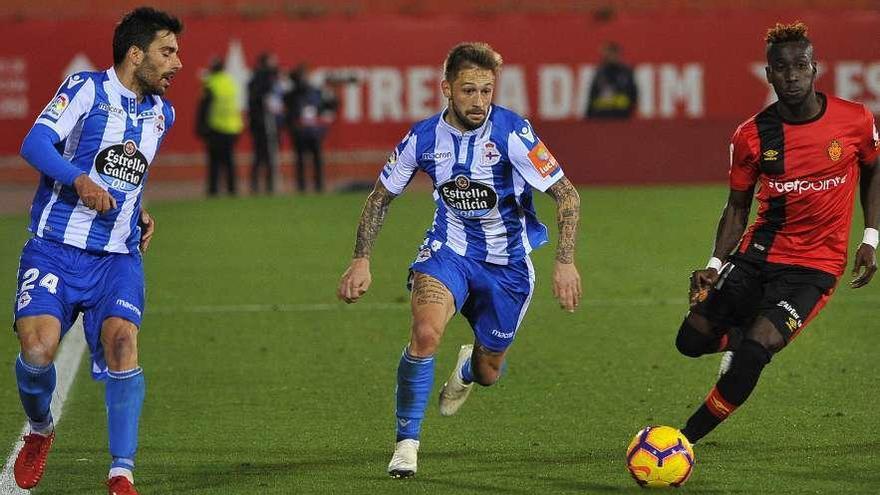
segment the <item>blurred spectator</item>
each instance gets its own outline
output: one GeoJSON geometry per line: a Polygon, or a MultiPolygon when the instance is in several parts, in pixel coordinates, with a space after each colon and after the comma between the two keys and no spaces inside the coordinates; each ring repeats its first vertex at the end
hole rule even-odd
{"type": "Polygon", "coordinates": [[[264,53],[259,56],[257,65],[248,86],[249,126],[253,142],[253,160],[250,176],[251,192],[256,194],[259,190],[259,177],[262,168],[265,178],[266,192],[270,193],[274,192],[274,179],[277,172],[279,137],[278,131],[280,120],[283,116],[283,105],[279,79],[277,59],[274,54],[264,53]]]}
{"type": "Polygon", "coordinates": [[[315,87],[308,79],[308,71],[305,64],[301,64],[290,73],[291,89],[285,96],[285,105],[287,113],[287,119],[296,156],[296,183],[298,191],[304,192],[306,188],[305,167],[305,154],[311,155],[314,168],[314,185],[317,192],[323,192],[323,166],[322,143],[328,127],[335,117],[338,101],[332,88],[326,85],[321,88],[315,87]]]}
{"type": "Polygon", "coordinates": [[[203,81],[203,92],[197,111],[197,133],[206,143],[208,158],[208,193],[210,197],[217,194],[220,173],[226,176],[227,191],[231,196],[236,193],[236,179],[234,159],[234,145],[243,128],[243,121],[240,110],[237,83],[224,69],[224,62],[219,58],[215,58],[211,63],[209,70],[203,81]]]}
{"type": "Polygon", "coordinates": [[[624,63],[621,58],[621,49],[615,42],[609,42],[602,47],[600,64],[597,69],[590,88],[589,97],[586,113],[587,118],[623,119],[631,117],[636,107],[638,96],[638,92],[632,68],[624,63]]]}

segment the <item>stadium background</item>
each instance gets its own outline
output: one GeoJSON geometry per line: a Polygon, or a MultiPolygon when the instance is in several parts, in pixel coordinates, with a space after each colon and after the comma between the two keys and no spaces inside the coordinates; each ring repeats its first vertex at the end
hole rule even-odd
{"type": "MultiPolygon", "coordinates": [[[[649,423],[680,424],[711,386],[717,360],[688,360],[676,354],[671,338],[684,310],[685,275],[706,258],[725,190],[728,139],[735,126],[767,103],[769,90],[761,75],[763,31],[774,22],[801,19],[810,25],[821,69],[819,88],[880,109],[880,12],[877,1],[500,1],[476,3],[385,1],[259,2],[178,0],[153,3],[180,14],[188,25],[181,42],[184,68],[169,92],[180,119],[154,164],[147,196],[160,227],[147,261],[148,301],[141,352],[149,383],[137,477],[145,493],[600,493],[636,491],[623,469],[623,449],[634,431],[649,423]],[[584,206],[578,255],[587,294],[579,314],[559,312],[548,285],[554,249],[545,247],[534,255],[540,284],[504,380],[491,390],[480,390],[456,419],[440,419],[431,400],[419,478],[408,484],[391,485],[382,474],[390,452],[393,369],[406,334],[407,314],[402,275],[432,211],[424,190],[396,199],[374,258],[374,288],[363,302],[349,308],[333,300],[334,285],[348,259],[363,193],[202,200],[203,151],[192,130],[200,73],[214,54],[250,68],[261,51],[274,51],[285,69],[305,60],[322,71],[355,71],[362,81],[342,91],[342,111],[330,131],[328,176],[335,185],[374,179],[387,153],[414,120],[440,108],[435,89],[441,59],[451,44],[466,39],[488,40],[506,57],[500,102],[526,113],[581,190],[584,206]],[[603,41],[618,41],[638,74],[642,98],[637,118],[626,122],[583,122],[584,92],[603,41]]],[[[880,480],[875,407],[875,358],[877,290],[876,282],[858,293],[841,288],[828,308],[791,349],[774,359],[752,401],[697,450],[697,472],[684,490],[699,493],[874,493],[880,480]]],[[[112,25],[123,11],[141,2],[103,0],[86,2],[3,0],[0,15],[0,251],[2,292],[12,299],[15,269],[36,174],[17,156],[17,146],[68,70],[109,66],[112,25]]],[[[41,493],[95,493],[105,472],[102,388],[90,382],[84,362],[79,368],[41,493]]],[[[17,348],[10,334],[0,344],[0,370],[9,370],[0,390],[0,442],[11,443],[23,424],[11,370],[17,348]]],[[[437,381],[442,380],[470,330],[456,318],[438,356],[437,381]]],[[[239,146],[241,175],[249,165],[249,136],[239,146]]],[[[538,211],[552,225],[552,204],[540,195],[538,211]]],[[[861,215],[856,211],[852,240],[861,239],[861,215]]],[[[289,146],[285,140],[282,172],[289,177],[289,146]]],[[[3,310],[0,326],[9,328],[9,313],[3,310]]]]}
{"type": "MultiPolygon", "coordinates": [[[[377,167],[412,122],[437,111],[441,104],[437,87],[440,62],[450,46],[461,40],[480,38],[493,44],[506,58],[496,101],[529,117],[576,184],[671,183],[724,180],[728,138],[736,124],[761,108],[771,96],[763,75],[762,38],[765,27],[778,20],[804,20],[817,40],[821,90],[866,103],[880,113],[880,37],[876,36],[880,11],[869,8],[877,2],[783,2],[774,8],[774,2],[511,2],[485,2],[476,7],[438,2],[334,2],[167,2],[167,6],[182,12],[188,26],[181,42],[184,67],[169,92],[180,119],[151,170],[151,182],[193,180],[204,174],[203,147],[194,134],[194,110],[200,90],[200,75],[213,56],[226,57],[228,70],[244,84],[259,52],[276,52],[284,69],[306,60],[318,79],[332,72],[356,76],[358,82],[340,87],[340,113],[327,138],[329,180],[373,179],[377,167]],[[621,125],[583,121],[587,91],[602,43],[614,40],[623,46],[625,60],[634,66],[641,95],[636,119],[621,125]]],[[[40,3],[6,0],[3,35],[8,42],[0,46],[0,181],[31,184],[34,174],[15,156],[25,131],[67,73],[85,68],[104,68],[109,65],[110,26],[130,2],[40,3]]],[[[249,162],[250,137],[245,132],[238,148],[242,173],[249,162]]],[[[283,146],[283,174],[289,175],[289,143],[283,146]]]]}

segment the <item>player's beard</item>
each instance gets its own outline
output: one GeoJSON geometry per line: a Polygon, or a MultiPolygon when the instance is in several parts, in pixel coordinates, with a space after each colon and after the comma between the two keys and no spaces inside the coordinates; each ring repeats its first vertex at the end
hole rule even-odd
{"type": "Polygon", "coordinates": [[[448,105],[450,109],[454,114],[456,118],[463,127],[470,131],[479,128],[485,121],[485,114],[483,117],[478,123],[473,123],[466,115],[459,111],[454,102],[451,98],[448,101],[448,105]]]}
{"type": "Polygon", "coordinates": [[[134,76],[142,90],[143,94],[154,94],[162,96],[165,92],[165,88],[161,86],[162,75],[156,65],[151,62],[149,58],[145,58],[143,63],[135,69],[134,76]]]}

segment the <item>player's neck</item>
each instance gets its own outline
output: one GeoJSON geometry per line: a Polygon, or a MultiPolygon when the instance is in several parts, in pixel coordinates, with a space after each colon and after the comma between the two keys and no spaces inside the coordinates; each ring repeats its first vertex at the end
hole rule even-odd
{"type": "Polygon", "coordinates": [[[822,110],[823,104],[822,98],[817,92],[813,91],[802,103],[796,106],[791,106],[784,104],[780,99],[776,105],[782,118],[787,121],[796,123],[810,120],[816,118],[822,110]]]}
{"type": "Polygon", "coordinates": [[[456,112],[451,109],[449,106],[445,111],[442,117],[446,123],[462,133],[465,133],[474,131],[482,126],[482,124],[476,127],[467,125],[459,118],[456,112]]]}
{"type": "Polygon", "coordinates": [[[139,102],[144,99],[144,91],[134,74],[134,70],[127,68],[124,66],[113,66],[119,81],[124,87],[135,93],[136,97],[139,102]]]}

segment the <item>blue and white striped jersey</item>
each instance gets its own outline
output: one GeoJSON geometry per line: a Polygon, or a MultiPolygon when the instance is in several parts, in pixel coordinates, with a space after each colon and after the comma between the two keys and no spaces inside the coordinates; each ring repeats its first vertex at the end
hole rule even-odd
{"type": "Polygon", "coordinates": [[[45,125],[57,133],[60,153],[77,168],[87,173],[93,181],[110,192],[117,202],[117,208],[101,215],[83,205],[74,188],[42,174],[32,205],[29,230],[39,237],[99,253],[137,253],[140,237],[139,219],[142,195],[151,163],[175,118],[174,108],[160,96],[148,95],[139,103],[134,93],[122,85],[113,68],[102,72],[82,72],[71,75],[61,85],[52,101],[46,106],[33,126],[45,125]]]}
{"type": "Polygon", "coordinates": [[[380,176],[383,185],[393,194],[400,195],[418,170],[424,171],[433,181],[436,206],[432,227],[427,233],[427,241],[435,250],[443,243],[459,255],[503,265],[524,258],[531,250],[548,242],[547,229],[537,218],[533,203],[532,188],[544,191],[564,176],[561,167],[539,138],[528,121],[510,110],[492,105],[484,125],[472,131],[461,132],[442,119],[443,112],[415,124],[392,153],[380,176]]]}

